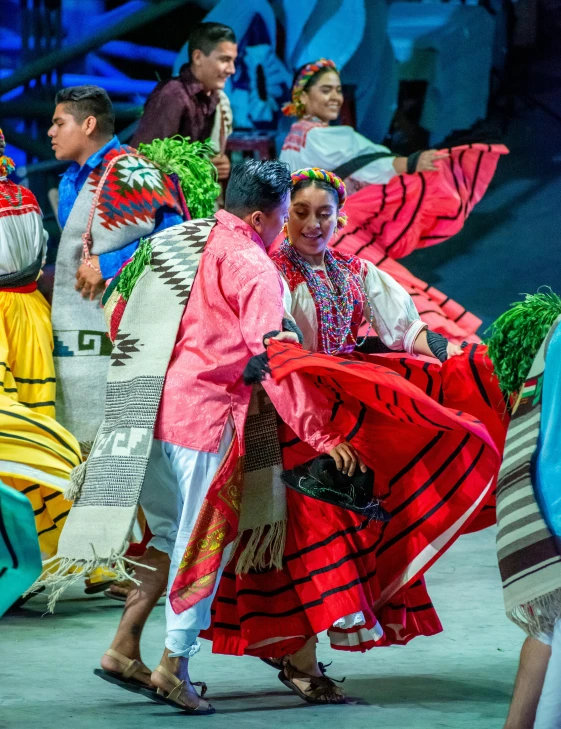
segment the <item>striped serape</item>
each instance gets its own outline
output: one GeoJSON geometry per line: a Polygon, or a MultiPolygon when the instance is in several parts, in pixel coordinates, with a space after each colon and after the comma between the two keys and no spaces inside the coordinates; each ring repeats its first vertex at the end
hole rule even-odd
{"type": "Polygon", "coordinates": [[[508,432],[497,491],[497,520],[498,524],[497,547],[499,566],[503,583],[505,606],[508,617],[530,634],[536,636],[552,632],[555,621],[561,613],[561,552],[557,539],[546,524],[537,502],[532,477],[532,463],[538,444],[542,407],[542,389],[547,348],[553,334],[561,321],[561,316],[554,324],[542,343],[519,395],[508,432]]]}

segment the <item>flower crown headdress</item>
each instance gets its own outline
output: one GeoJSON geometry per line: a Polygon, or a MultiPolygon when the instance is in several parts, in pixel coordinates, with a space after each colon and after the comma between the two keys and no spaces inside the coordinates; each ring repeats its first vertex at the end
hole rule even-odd
{"type": "Polygon", "coordinates": [[[347,193],[345,184],[342,179],[332,172],[318,168],[304,168],[291,174],[293,186],[302,180],[306,179],[315,180],[319,180],[325,182],[335,189],[338,195],[339,201],[339,214],[337,220],[337,227],[340,231],[347,223],[348,219],[346,214],[344,213],[343,208],[347,198],[347,193]]]}
{"type": "Polygon", "coordinates": [[[305,108],[302,102],[301,98],[306,86],[312,77],[319,71],[323,69],[330,69],[339,74],[338,68],[333,60],[323,58],[304,66],[301,70],[293,85],[291,95],[292,101],[285,104],[282,108],[283,115],[302,117],[305,113],[305,108]]]}

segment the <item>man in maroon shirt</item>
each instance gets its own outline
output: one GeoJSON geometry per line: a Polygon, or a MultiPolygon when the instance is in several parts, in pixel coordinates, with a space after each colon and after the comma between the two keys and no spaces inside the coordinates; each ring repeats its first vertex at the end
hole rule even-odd
{"type": "Polygon", "coordinates": [[[189,63],[182,66],[179,76],[158,84],[146,101],[144,112],[131,143],[135,148],[140,143],[149,143],[158,138],[163,139],[177,135],[188,137],[193,141],[204,141],[212,136],[217,153],[213,160],[221,180],[228,179],[231,164],[224,152],[226,137],[227,116],[231,114],[228,102],[223,90],[227,80],[235,71],[234,63],[237,57],[237,48],[235,35],[232,29],[219,23],[208,22],[196,25],[189,38],[189,63]]]}

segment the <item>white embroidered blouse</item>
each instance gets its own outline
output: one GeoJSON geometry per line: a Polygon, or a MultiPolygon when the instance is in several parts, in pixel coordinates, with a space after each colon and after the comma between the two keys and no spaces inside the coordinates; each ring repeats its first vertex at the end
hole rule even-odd
{"type": "MultiPolygon", "coordinates": [[[[350,331],[345,342],[331,342],[332,345],[342,345],[340,353],[348,353],[353,351],[360,327],[364,319],[371,320],[375,331],[386,346],[395,351],[404,351],[412,355],[416,337],[428,326],[421,321],[411,298],[404,288],[389,275],[378,269],[371,263],[351,255],[332,251],[335,260],[355,275],[362,284],[362,291],[358,291],[354,303],[355,307],[350,331]]],[[[324,351],[319,307],[314,300],[303,274],[286,256],[281,249],[271,257],[285,282],[284,308],[302,332],[304,340],[303,347],[309,351],[324,351]]],[[[327,275],[323,270],[317,270],[321,277],[325,279],[327,275]]]]}
{"type": "MultiPolygon", "coordinates": [[[[391,155],[391,151],[382,145],[375,144],[349,126],[330,126],[317,120],[309,119],[301,119],[293,124],[289,133],[284,142],[279,158],[288,164],[292,172],[307,167],[317,167],[332,171],[341,165],[361,155],[379,152],[386,152],[391,155]]],[[[387,184],[397,173],[393,165],[394,155],[373,161],[362,167],[351,175],[351,181],[358,183],[355,187],[359,188],[367,184],[387,184]]]]}
{"type": "Polygon", "coordinates": [[[0,182],[0,275],[9,274],[25,269],[37,260],[40,255],[44,258],[46,251],[47,232],[43,229],[41,209],[31,191],[4,178],[0,182]]]}

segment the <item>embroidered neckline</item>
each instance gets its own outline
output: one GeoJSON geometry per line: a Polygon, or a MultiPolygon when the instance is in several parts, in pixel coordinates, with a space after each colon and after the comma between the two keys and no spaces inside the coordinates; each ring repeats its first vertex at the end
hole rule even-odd
{"type": "MultiPolygon", "coordinates": [[[[298,252],[286,238],[279,251],[302,276],[316,307],[318,326],[318,349],[327,354],[338,354],[356,346],[361,346],[362,342],[357,342],[358,331],[366,303],[373,312],[365,290],[361,276],[355,273],[341,261],[337,260],[329,248],[325,252],[325,269],[314,269],[298,252]],[[358,305],[362,305],[359,319],[355,322],[358,305]]],[[[368,335],[372,327],[371,319],[369,323],[368,335]]]]}

